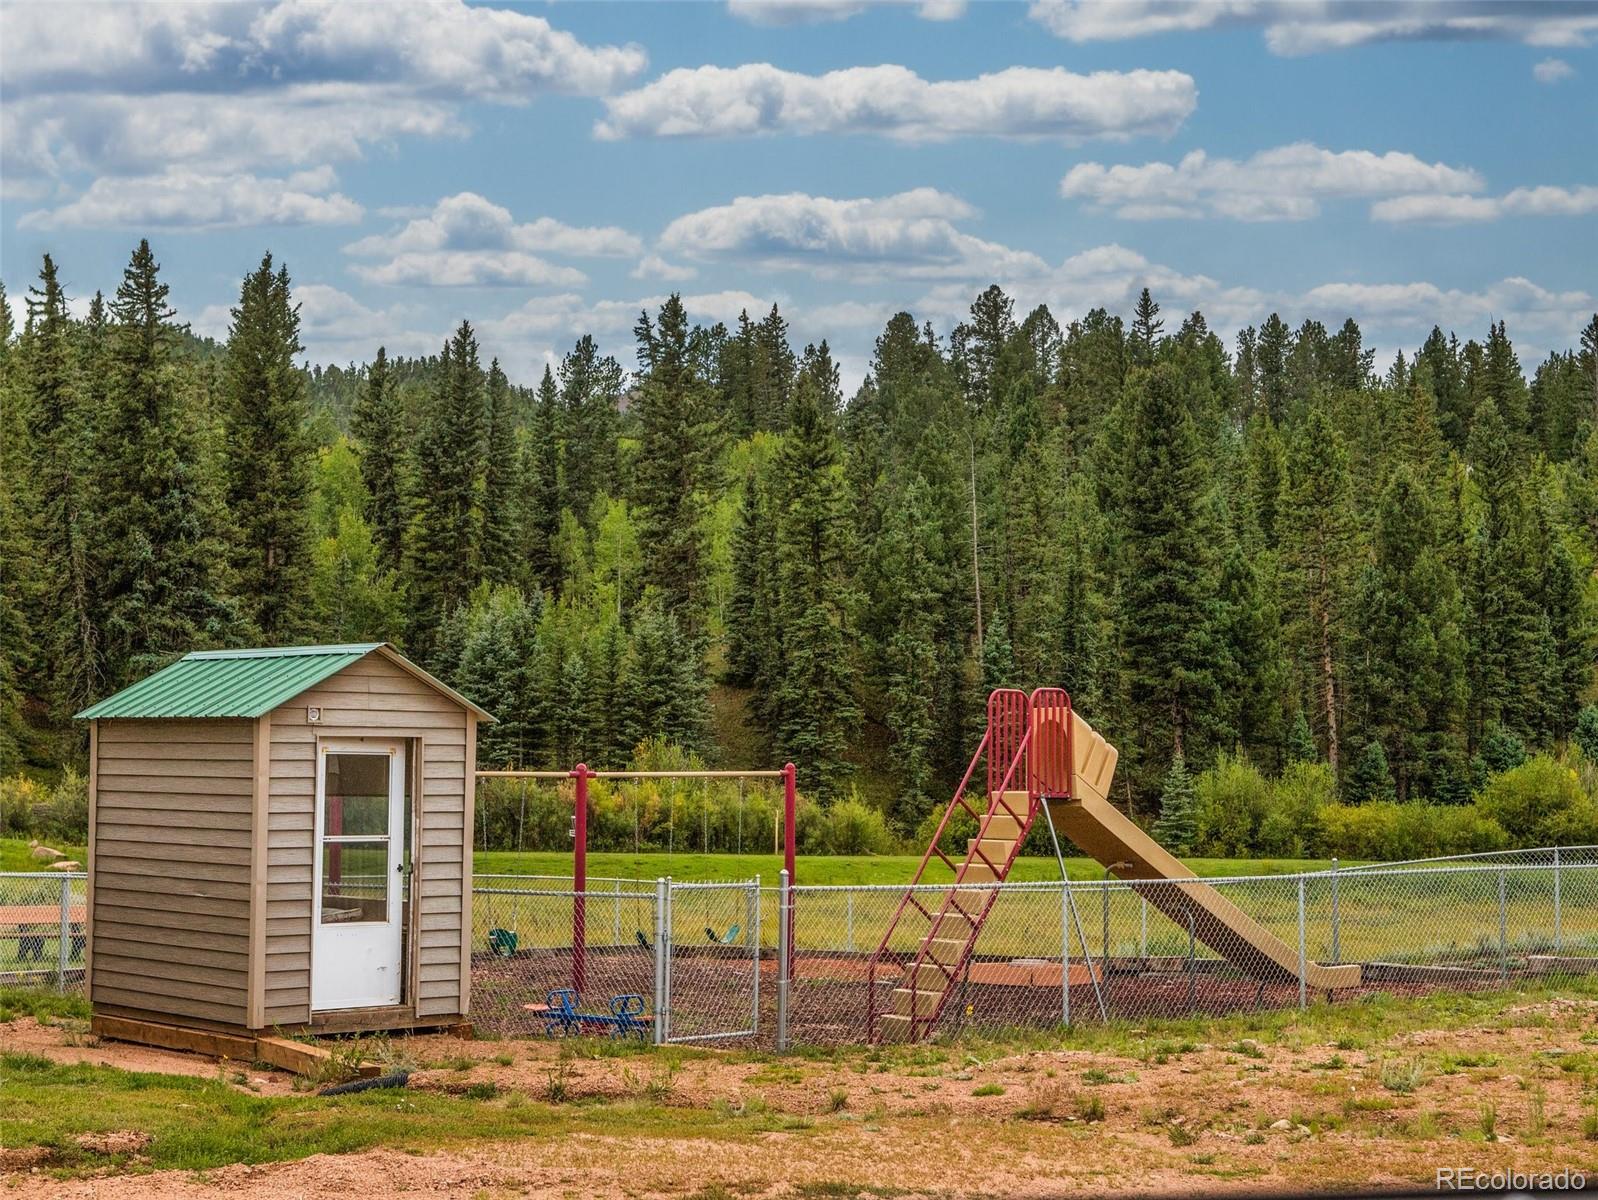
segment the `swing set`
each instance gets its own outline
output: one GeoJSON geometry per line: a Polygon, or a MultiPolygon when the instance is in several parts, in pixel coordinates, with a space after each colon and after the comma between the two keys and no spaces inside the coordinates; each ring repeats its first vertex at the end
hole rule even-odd
{"type": "MultiPolygon", "coordinates": [[[[791,913],[796,861],[796,766],[791,762],[776,770],[673,770],[597,771],[580,762],[569,771],[508,770],[476,770],[475,779],[574,780],[573,857],[572,990],[581,995],[587,980],[586,959],[587,853],[588,847],[589,781],[599,779],[632,780],[665,779],[781,779],[783,784],[782,832],[784,863],[782,905],[791,913]]],[[[788,932],[791,962],[793,928],[790,920],[788,932]]]]}

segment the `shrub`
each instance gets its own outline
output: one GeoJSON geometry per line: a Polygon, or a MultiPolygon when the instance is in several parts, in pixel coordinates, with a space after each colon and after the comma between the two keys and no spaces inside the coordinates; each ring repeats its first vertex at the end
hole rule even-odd
{"type": "Polygon", "coordinates": [[[895,840],[882,813],[852,794],[834,802],[824,810],[818,838],[820,853],[839,855],[890,854],[895,849],[895,840]]]}
{"type": "Polygon", "coordinates": [[[1497,821],[1514,844],[1529,846],[1591,842],[1598,837],[1598,808],[1581,786],[1576,770],[1546,755],[1538,755],[1490,778],[1476,804],[1483,815],[1497,821]]]}
{"type": "Polygon", "coordinates": [[[1264,777],[1254,765],[1240,755],[1222,755],[1214,766],[1202,773],[1196,781],[1197,813],[1196,849],[1202,854],[1226,857],[1242,856],[1250,853],[1256,844],[1258,829],[1270,807],[1270,788],[1264,777]]]}

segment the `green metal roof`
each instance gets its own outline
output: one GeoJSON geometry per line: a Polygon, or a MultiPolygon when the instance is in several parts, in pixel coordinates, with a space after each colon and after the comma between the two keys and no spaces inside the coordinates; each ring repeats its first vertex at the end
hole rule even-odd
{"type": "Polygon", "coordinates": [[[342,669],[377,650],[414,675],[491,721],[489,714],[406,659],[384,643],[356,644],[190,652],[178,661],[76,714],[79,719],[124,718],[255,718],[265,714],[342,669]]]}

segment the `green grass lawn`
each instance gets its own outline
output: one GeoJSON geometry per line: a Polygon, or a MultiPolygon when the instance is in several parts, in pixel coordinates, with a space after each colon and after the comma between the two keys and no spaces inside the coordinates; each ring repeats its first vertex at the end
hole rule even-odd
{"type": "MultiPolygon", "coordinates": [[[[622,853],[589,853],[588,872],[593,879],[614,878],[652,881],[664,875],[681,882],[749,879],[758,875],[765,886],[775,886],[783,863],[780,854],[622,853]]],[[[914,873],[920,856],[800,856],[795,867],[799,885],[886,885],[907,883],[914,873]]],[[[479,851],[473,856],[477,873],[571,875],[573,862],[570,852],[537,852],[479,851]]],[[[1191,858],[1187,864],[1201,877],[1241,875],[1278,875],[1327,869],[1329,860],[1191,858]]],[[[1050,881],[1059,879],[1058,865],[1052,857],[1024,857],[1017,860],[1009,878],[1019,881],[1050,881]]],[[[1067,857],[1067,872],[1074,880],[1097,880],[1104,876],[1103,866],[1086,857],[1067,857]]],[[[950,874],[936,861],[929,870],[929,882],[943,882],[950,874]]]]}
{"type": "MultiPolygon", "coordinates": [[[[32,850],[26,839],[0,838],[0,872],[34,872],[46,870],[48,864],[32,856],[32,850]]],[[[87,863],[87,853],[85,847],[58,843],[48,843],[51,847],[82,863],[87,863]]]]}

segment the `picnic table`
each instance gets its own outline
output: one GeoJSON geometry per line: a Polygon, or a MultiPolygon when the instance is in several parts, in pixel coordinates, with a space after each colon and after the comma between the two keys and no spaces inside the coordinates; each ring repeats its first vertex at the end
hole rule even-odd
{"type": "MultiPolygon", "coordinates": [[[[17,962],[44,962],[46,942],[53,939],[59,942],[62,934],[62,909],[60,904],[42,904],[0,906],[0,943],[15,942],[17,962]]],[[[68,905],[66,928],[70,961],[77,962],[82,960],[86,943],[86,908],[83,904],[68,905]]]]}

